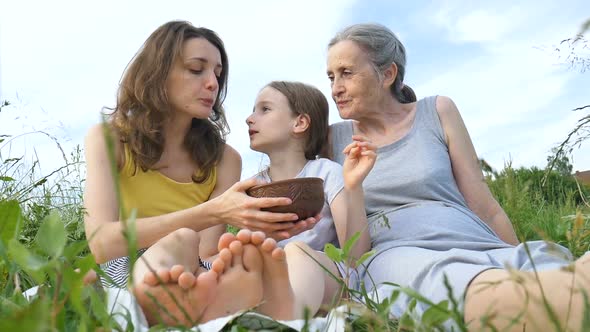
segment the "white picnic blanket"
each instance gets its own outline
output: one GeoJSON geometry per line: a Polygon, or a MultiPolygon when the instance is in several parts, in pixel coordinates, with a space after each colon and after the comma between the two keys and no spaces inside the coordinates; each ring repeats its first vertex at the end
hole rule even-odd
{"type": "MultiPolygon", "coordinates": [[[[252,312],[241,312],[236,314],[219,318],[193,327],[190,331],[215,332],[220,331],[223,327],[235,320],[239,320],[241,325],[247,325],[249,329],[254,330],[260,329],[269,330],[286,329],[290,328],[296,331],[301,331],[305,325],[305,320],[280,321],[276,321],[267,316],[252,312]]],[[[130,323],[133,324],[134,331],[148,331],[149,329],[146,319],[133,294],[131,294],[127,289],[107,288],[106,291],[108,299],[108,307],[121,327],[125,330],[129,322],[125,317],[130,317],[130,323]]],[[[351,309],[345,306],[341,306],[332,310],[326,317],[316,318],[310,319],[307,323],[306,329],[310,331],[344,332],[346,312],[351,309]]],[[[172,328],[168,331],[177,331],[172,328]]]]}

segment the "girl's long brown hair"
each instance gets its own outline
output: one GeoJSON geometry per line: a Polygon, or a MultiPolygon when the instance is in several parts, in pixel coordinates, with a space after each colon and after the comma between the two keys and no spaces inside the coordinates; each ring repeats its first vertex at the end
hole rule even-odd
{"type": "Polygon", "coordinates": [[[191,177],[194,182],[201,183],[207,180],[223,154],[223,149],[229,129],[222,106],[227,90],[228,68],[228,58],[222,41],[214,31],[204,28],[198,28],[186,21],[171,21],[161,26],[151,34],[127,67],[120,83],[115,107],[111,108],[110,121],[121,142],[127,145],[136,168],[138,167],[145,171],[152,168],[161,157],[164,147],[163,125],[171,114],[165,87],[168,75],[177,57],[181,56],[182,48],[185,41],[192,38],[204,38],[219,50],[222,62],[222,71],[218,80],[219,89],[210,119],[193,119],[191,127],[184,137],[184,145],[200,171],[191,177]]]}

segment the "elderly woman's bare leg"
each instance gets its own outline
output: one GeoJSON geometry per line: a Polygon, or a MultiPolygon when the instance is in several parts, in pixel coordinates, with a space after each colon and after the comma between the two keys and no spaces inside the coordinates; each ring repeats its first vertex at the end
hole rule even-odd
{"type": "Polygon", "coordinates": [[[571,265],[558,270],[541,271],[537,273],[496,269],[484,271],[473,280],[466,292],[465,320],[471,331],[483,330],[492,326],[501,331],[548,330],[577,331],[581,329],[584,312],[584,292],[590,296],[590,255],[586,255],[571,265]]]}

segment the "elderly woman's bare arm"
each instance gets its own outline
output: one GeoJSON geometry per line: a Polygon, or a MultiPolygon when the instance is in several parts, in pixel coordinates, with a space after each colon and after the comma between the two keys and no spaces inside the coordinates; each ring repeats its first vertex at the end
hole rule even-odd
{"type": "Polygon", "coordinates": [[[515,245],[519,243],[511,222],[505,212],[491,193],[481,170],[479,160],[466,127],[454,102],[449,97],[439,96],[436,102],[436,106],[444,132],[449,151],[454,176],[460,191],[463,195],[470,209],[493,229],[504,242],[515,245]]]}

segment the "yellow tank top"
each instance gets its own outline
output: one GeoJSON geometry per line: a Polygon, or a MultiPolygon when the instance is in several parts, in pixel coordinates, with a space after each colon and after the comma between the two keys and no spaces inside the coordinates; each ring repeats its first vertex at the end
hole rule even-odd
{"type": "Polygon", "coordinates": [[[126,216],[129,216],[132,209],[136,209],[137,218],[149,217],[156,216],[177,211],[195,206],[208,200],[215,186],[217,177],[216,168],[214,168],[210,177],[203,183],[181,183],[173,180],[156,170],[150,170],[143,172],[139,167],[134,175],[135,166],[128,148],[124,144],[125,161],[120,173],[120,189],[126,216]]]}

